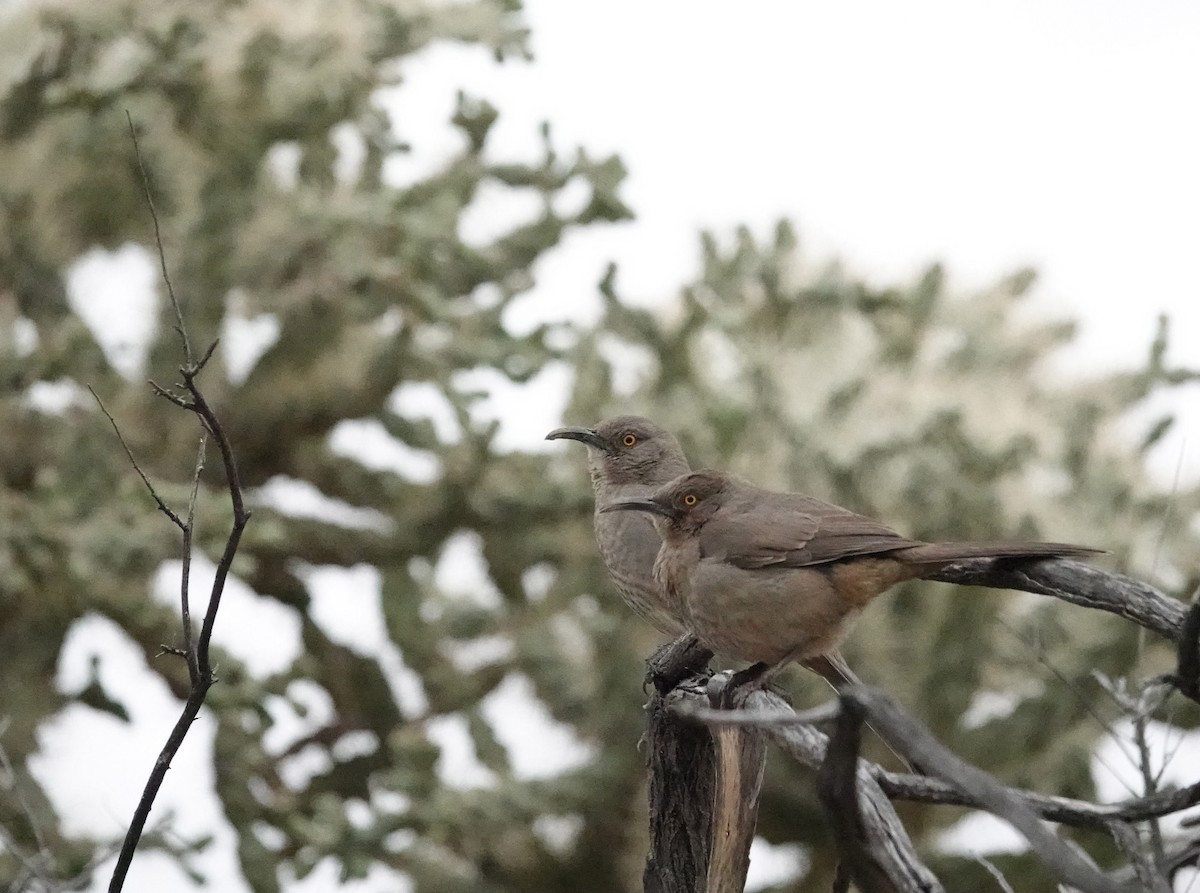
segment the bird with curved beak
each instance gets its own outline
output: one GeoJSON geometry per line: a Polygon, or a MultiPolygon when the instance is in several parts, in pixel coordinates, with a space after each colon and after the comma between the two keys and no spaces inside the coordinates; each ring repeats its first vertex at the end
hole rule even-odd
{"type": "Polygon", "coordinates": [[[807,496],[766,490],[720,471],[686,473],[645,496],[617,498],[598,509],[601,515],[639,514],[652,518],[663,540],[652,571],[670,604],[680,606],[688,627],[715,652],[754,663],[734,681],[766,683],[783,665],[834,650],[867,604],[896,583],[930,575],[957,561],[972,558],[1027,560],[1092,555],[1103,550],[1061,543],[1029,542],[931,543],[909,539],[873,519],[807,496]]]}
{"type": "MultiPolygon", "coordinates": [[[[627,605],[659,631],[672,635],[692,631],[684,603],[667,592],[653,574],[663,539],[649,515],[642,512],[611,512],[605,508],[617,503],[646,499],[668,483],[691,469],[675,436],[644,416],[622,415],[604,421],[592,428],[574,426],[555,429],[546,435],[546,439],[572,439],[587,446],[589,468],[595,496],[594,528],[598,547],[604,564],[627,605]]],[[[839,653],[813,655],[801,663],[836,687],[846,682],[859,682],[839,653]]]]}
{"type": "Polygon", "coordinates": [[[623,415],[603,421],[594,428],[566,427],[555,429],[546,435],[546,439],[573,439],[585,445],[595,498],[594,529],[601,558],[623,599],[636,614],[663,633],[678,635],[686,630],[680,610],[665,601],[660,585],[653,578],[653,567],[662,541],[649,517],[640,513],[601,513],[600,507],[620,500],[647,497],[662,485],[689,471],[690,467],[676,438],[647,418],[631,415],[623,415]]]}

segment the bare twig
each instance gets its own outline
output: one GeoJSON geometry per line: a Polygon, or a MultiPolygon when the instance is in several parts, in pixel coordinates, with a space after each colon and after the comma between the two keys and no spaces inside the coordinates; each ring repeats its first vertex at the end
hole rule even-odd
{"type": "Polygon", "coordinates": [[[176,526],[183,530],[185,525],[179,517],[164,501],[158,494],[153,485],[141,468],[121,432],[114,418],[104,405],[101,399],[92,387],[88,384],[89,389],[101,410],[112,426],[132,466],[141,478],[158,507],[176,526]]]}
{"type": "MultiPolygon", "coordinates": [[[[1075,799],[1026,791],[1017,791],[1031,809],[1047,820],[1069,825],[1103,829],[1111,821],[1137,822],[1174,813],[1200,803],[1200,782],[1175,791],[1163,792],[1114,804],[1096,804],[1075,799]]],[[[886,794],[891,798],[925,803],[983,808],[982,804],[962,791],[938,779],[921,776],[891,772],[871,763],[870,770],[886,794]]]]}
{"type": "Polygon", "coordinates": [[[144,165],[137,138],[136,129],[130,112],[126,110],[127,120],[137,163],[142,181],[143,194],[152,218],[155,237],[162,277],[175,312],[177,323],[176,330],[180,336],[187,363],[191,365],[193,361],[192,351],[183,318],[181,306],[176,296],[169,276],[158,216],[153,200],[148,174],[144,165]]]}
{"type": "Polygon", "coordinates": [[[982,855],[975,854],[973,858],[996,880],[997,884],[1004,893],[1015,893],[1015,892],[999,868],[982,855]]]}
{"type": "Polygon", "coordinates": [[[940,742],[890,696],[879,690],[863,686],[849,686],[840,695],[843,706],[855,714],[869,716],[879,731],[913,763],[926,767],[979,802],[983,808],[1013,825],[1028,841],[1035,855],[1063,881],[1087,893],[1117,893],[1117,885],[1046,828],[1039,817],[1017,793],[1001,784],[989,774],[961,760],[940,742]]]}
{"type": "Polygon", "coordinates": [[[196,651],[193,645],[193,633],[190,608],[190,576],[195,508],[198,495],[199,483],[204,466],[207,437],[203,431],[200,437],[193,477],[192,490],[189,499],[187,521],[183,529],[181,552],[181,611],[184,645],[182,651],[188,667],[190,683],[195,687],[200,677],[200,671],[196,651]]]}
{"type": "Polygon", "coordinates": [[[152,215],[163,278],[175,310],[186,361],[180,371],[189,400],[150,382],[154,391],[175,404],[194,413],[201,427],[201,437],[193,473],[187,521],[183,523],[173,514],[172,519],[182,531],[182,561],[181,606],[185,646],[183,650],[189,671],[191,688],[183,710],[160,753],[147,781],[118,856],[109,886],[109,893],[120,893],[155,799],[173,759],[205,700],[208,691],[216,681],[209,654],[212,633],[223,590],[245,526],[250,516],[245,507],[239,474],[231,444],[215,413],[197,385],[196,378],[217,347],[215,340],[198,363],[194,360],[181,309],[171,284],[157,218],[131,117],[130,126],[147,202],[152,215]],[[193,526],[207,436],[214,437],[220,451],[233,513],[232,526],[216,570],[199,636],[193,644],[189,595],[193,526]]]}
{"type": "Polygon", "coordinates": [[[168,389],[162,387],[153,381],[149,381],[150,386],[157,396],[163,397],[176,405],[189,411],[194,409],[193,405],[184,399],[168,389]]]}
{"type": "Polygon", "coordinates": [[[185,372],[185,381],[193,400],[196,412],[213,436],[220,450],[224,466],[233,514],[232,527],[221,557],[218,563],[196,650],[201,677],[211,677],[211,666],[209,648],[214,624],[227,576],[237,551],[242,533],[250,517],[250,513],[246,510],[236,462],[232,447],[222,426],[195,383],[195,375],[200,371],[196,366],[185,372]]]}
{"type": "MultiPolygon", "coordinates": [[[[1138,765],[1143,781],[1143,792],[1146,797],[1157,793],[1158,787],[1152,764],[1152,758],[1147,737],[1148,717],[1144,711],[1139,710],[1134,713],[1133,720],[1134,737],[1139,755],[1138,765]]],[[[1157,817],[1148,821],[1152,854],[1157,865],[1161,866],[1166,858],[1161,830],[1157,817]]]]}
{"type": "Polygon", "coordinates": [[[1141,890],[1145,893],[1171,893],[1170,885],[1157,866],[1156,861],[1142,844],[1135,830],[1128,824],[1116,820],[1107,824],[1107,829],[1117,843],[1119,849],[1129,858],[1141,890]]]}

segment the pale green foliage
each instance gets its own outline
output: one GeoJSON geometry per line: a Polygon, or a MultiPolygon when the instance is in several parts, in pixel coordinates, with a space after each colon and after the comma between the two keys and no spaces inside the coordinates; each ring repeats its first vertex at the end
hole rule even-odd
{"type": "MultiPolygon", "coordinates": [[[[289,670],[263,681],[247,675],[229,655],[217,655],[221,678],[205,707],[218,720],[215,769],[223,809],[239,833],[242,868],[257,890],[276,890],[280,865],[302,875],[328,855],[358,877],[377,859],[411,873],[422,889],[618,889],[628,876],[623,838],[641,804],[635,752],[640,647],[617,634],[622,628],[576,599],[600,580],[588,542],[560,535],[560,520],[575,509],[546,488],[540,459],[495,454],[494,426],[472,421],[475,369],[524,382],[558,354],[544,327],[514,338],[500,324],[509,302],[532,284],[532,266],[569,228],[628,215],[616,192],[624,172],[617,159],[560,158],[548,143],[541,158],[493,163],[486,139],[497,112],[484,101],[461,96],[453,120],[463,147],[433,173],[403,189],[386,185],[383,166],[405,150],[372,96],[404,76],[405,59],[433,40],[466,39],[502,56],[524,53],[523,31],[508,2],[431,7],[347,1],[336,4],[35,3],[4,21],[0,121],[0,446],[0,714],[10,719],[4,742],[55,860],[49,872],[65,878],[81,867],[94,842],[65,840],[26,766],[37,726],[67,701],[53,686],[59,647],[75,619],[94,611],[117,620],[179,694],[187,681],[181,663],[153,655],[180,636],[176,612],[149,599],[149,576],[179,549],[171,527],[157,514],[95,404],[84,400],[57,417],[34,410],[26,399],[31,384],[62,379],[95,386],[166,499],[182,510],[196,447],[194,420],[117,373],[66,299],[62,270],[92,245],[154,244],[124,112],[136,121],[174,281],[198,352],[209,344],[229,316],[273,316],[280,334],[242,383],[223,377],[219,354],[201,379],[235,446],[245,484],[252,490],[278,476],[304,480],[335,500],[381,512],[388,525],[368,531],[284,516],[258,504],[233,571],[258,592],[286,604],[303,617],[304,651],[289,670]],[[364,562],[381,571],[385,627],[423,684],[428,710],[404,716],[377,662],[331,639],[308,616],[302,566],[364,562]],[[521,671],[585,741],[612,745],[595,764],[556,780],[518,781],[477,705],[512,671],[521,671]],[[286,711],[298,680],[310,680],[329,693],[337,718],[311,745],[325,752],[352,730],[373,733],[372,752],[338,760],[301,790],[290,790],[263,744],[272,709],[286,711]],[[328,435],[340,421],[365,419],[437,460],[440,474],[429,484],[365,467],[332,451],[328,435]],[[463,792],[439,783],[426,720],[461,711],[498,783],[493,790],[463,792]],[[426,572],[451,533],[476,531],[500,598],[493,606],[471,607],[438,591],[426,572]],[[461,217],[482,184],[541,195],[543,212],[488,244],[471,246],[458,237],[461,217]],[[428,419],[398,415],[388,398],[404,383],[421,383],[444,396],[460,433],[441,436],[428,419]],[[556,855],[530,828],[544,812],[583,816],[577,847],[556,855]],[[512,654],[466,668],[453,660],[454,646],[486,634],[512,640],[512,654]],[[361,140],[363,161],[353,177],[338,176],[332,133],[348,126],[361,140]],[[522,576],[537,564],[559,567],[558,581],[538,602],[527,597],[522,576]],[[550,202],[571,179],[590,190],[580,212],[564,217],[550,202]],[[372,803],[366,828],[350,824],[344,804],[352,796],[372,803]],[[293,145],[300,158],[291,179],[271,160],[281,144],[293,145]],[[399,813],[375,807],[379,793],[400,793],[413,805],[399,813]],[[415,842],[398,852],[380,845],[390,832],[407,828],[415,842]],[[271,852],[252,827],[282,831],[282,847],[271,852]],[[26,353],[16,332],[33,330],[37,345],[26,353]],[[626,710],[607,712],[618,691],[626,710]]],[[[229,521],[219,466],[211,457],[201,487],[198,545],[216,555],[229,521]]],[[[168,302],[163,295],[146,374],[169,385],[182,358],[168,302]]],[[[26,849],[35,847],[29,815],[5,798],[0,822],[26,849]]],[[[137,692],[107,691],[85,700],[114,709],[137,692]]],[[[12,876],[15,864],[0,854],[0,876],[12,876]]]]}
{"type": "MultiPolygon", "coordinates": [[[[761,484],[809,493],[885,520],[907,534],[924,539],[1041,538],[1089,544],[1111,552],[1097,562],[1188,596],[1200,578],[1200,542],[1185,522],[1200,510],[1200,489],[1167,493],[1145,473],[1141,454],[1166,428],[1157,424],[1138,450],[1122,420],[1157,390],[1196,379],[1196,373],[1165,367],[1165,327],[1144,369],[1083,378],[1055,366],[1055,351],[1072,339],[1073,325],[1038,321],[1021,303],[1034,278],[1026,271],[975,294],[948,295],[941,269],[933,266],[911,286],[871,287],[834,264],[815,264],[801,253],[791,227],[783,222],[766,242],[741,229],[729,248],[706,236],[703,271],[665,315],[631,309],[617,299],[612,277],[605,284],[607,315],[578,350],[579,386],[570,415],[581,421],[634,406],[678,432],[693,464],[730,468],[761,484]]],[[[1122,713],[1091,676],[1093,671],[1139,679],[1171,669],[1174,652],[1121,620],[1031,596],[916,583],[906,585],[869,608],[843,650],[860,675],[893,691],[963,756],[1022,786],[1086,797],[1093,794],[1088,755],[1102,725],[1122,713]],[[983,691],[1012,696],[1012,714],[967,729],[961,719],[983,691]]],[[[823,834],[797,817],[816,809],[807,774],[775,762],[759,829],[776,840],[820,841],[823,834]]],[[[943,827],[953,810],[910,810],[914,828],[943,827]]],[[[829,889],[825,855],[802,888],[829,889]]],[[[1186,708],[1173,719],[1195,722],[1186,708]]]]}

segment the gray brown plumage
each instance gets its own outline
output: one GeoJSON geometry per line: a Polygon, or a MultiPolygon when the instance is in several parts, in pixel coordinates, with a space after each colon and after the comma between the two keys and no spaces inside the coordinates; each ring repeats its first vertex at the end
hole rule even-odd
{"type": "Polygon", "coordinates": [[[609,419],[592,428],[574,427],[558,428],[546,435],[547,439],[573,439],[587,446],[589,468],[595,497],[594,527],[601,558],[623,599],[636,614],[662,632],[675,636],[686,630],[681,615],[665,602],[661,588],[653,576],[653,567],[662,541],[649,516],[638,513],[600,513],[600,507],[619,500],[646,497],[662,485],[691,469],[675,437],[645,417],[626,415],[609,419]]]}
{"type": "Polygon", "coordinates": [[[691,629],[716,652],[774,668],[835,649],[863,608],[875,597],[900,582],[929,575],[954,562],[970,558],[1023,559],[1094,555],[1100,550],[1063,543],[1025,542],[927,543],[907,538],[875,520],[808,496],[766,490],[718,471],[686,473],[646,497],[617,500],[602,507],[601,513],[626,514],[628,509],[652,516],[664,540],[653,570],[668,600],[681,611],[691,629]]]}
{"type": "MultiPolygon", "coordinates": [[[[555,429],[545,436],[549,439],[571,439],[583,443],[588,449],[588,464],[595,496],[594,522],[597,545],[605,566],[627,605],[639,616],[660,631],[674,636],[691,630],[683,603],[669,597],[653,574],[662,541],[656,524],[643,512],[604,512],[602,508],[619,501],[646,498],[691,468],[675,436],[641,415],[625,415],[608,419],[591,428],[573,426],[555,429]]],[[[836,686],[844,681],[859,681],[837,652],[826,655],[813,655],[804,664],[836,686]]]]}

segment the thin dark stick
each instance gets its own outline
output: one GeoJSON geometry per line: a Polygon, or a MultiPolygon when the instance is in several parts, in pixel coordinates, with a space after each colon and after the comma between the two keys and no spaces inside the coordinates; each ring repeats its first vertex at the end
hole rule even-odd
{"type": "MultiPolygon", "coordinates": [[[[181,602],[185,647],[182,651],[187,661],[191,683],[191,689],[183,710],[160,753],[150,774],[120,850],[109,886],[109,893],[121,891],[136,849],[158,792],[173,759],[204,702],[208,691],[216,680],[212,670],[209,652],[212,633],[223,590],[245,526],[250,516],[245,508],[239,475],[232,447],[222,426],[196,383],[196,377],[214,353],[218,342],[214,340],[198,363],[194,359],[184,325],[182,312],[171,283],[147,175],[138,150],[131,116],[129,122],[147,201],[154,221],[155,234],[163,277],[175,311],[186,360],[180,371],[191,400],[186,399],[151,382],[154,391],[177,405],[194,413],[202,430],[193,476],[187,523],[183,522],[156,499],[183,532],[181,602]],[[198,639],[193,645],[189,592],[193,527],[201,473],[203,469],[207,434],[215,438],[220,449],[233,511],[233,523],[218,565],[198,639]]],[[[165,649],[178,654],[179,649],[165,649]]],[[[116,430],[116,422],[108,416],[116,430]]]]}
{"type": "Polygon", "coordinates": [[[132,466],[141,478],[158,507],[176,526],[183,530],[185,526],[183,521],[179,517],[160,497],[152,484],[137,462],[128,444],[124,438],[114,418],[109,412],[98,395],[92,387],[88,385],[89,389],[100,408],[111,424],[132,466]]]}
{"type": "Polygon", "coordinates": [[[190,575],[195,506],[198,496],[200,477],[204,467],[207,436],[203,431],[200,436],[192,488],[189,500],[187,521],[183,532],[181,553],[181,612],[184,644],[183,653],[188,667],[190,681],[194,687],[201,676],[196,652],[193,646],[193,633],[190,608],[190,575]]]}
{"type": "Polygon", "coordinates": [[[193,687],[182,711],[157,759],[146,784],[120,851],[108,889],[110,893],[119,893],[122,889],[135,851],[155,799],[173,759],[197,715],[213,680],[200,678],[193,687]]]}
{"type": "Polygon", "coordinates": [[[193,399],[194,410],[214,437],[220,450],[225,470],[233,513],[233,525],[217,567],[196,651],[200,674],[206,677],[211,675],[209,648],[214,624],[227,576],[238,548],[242,533],[250,517],[245,508],[236,460],[228,437],[212,409],[195,384],[195,376],[199,369],[185,370],[185,382],[193,399]]]}
{"type": "Polygon", "coordinates": [[[141,155],[134,124],[130,112],[126,110],[127,120],[137,163],[142,181],[143,193],[152,218],[158,255],[160,260],[161,273],[176,315],[177,323],[176,330],[180,336],[184,350],[187,363],[192,365],[193,357],[183,318],[181,307],[174,292],[168,271],[157,212],[153,200],[148,175],[141,155]]]}

